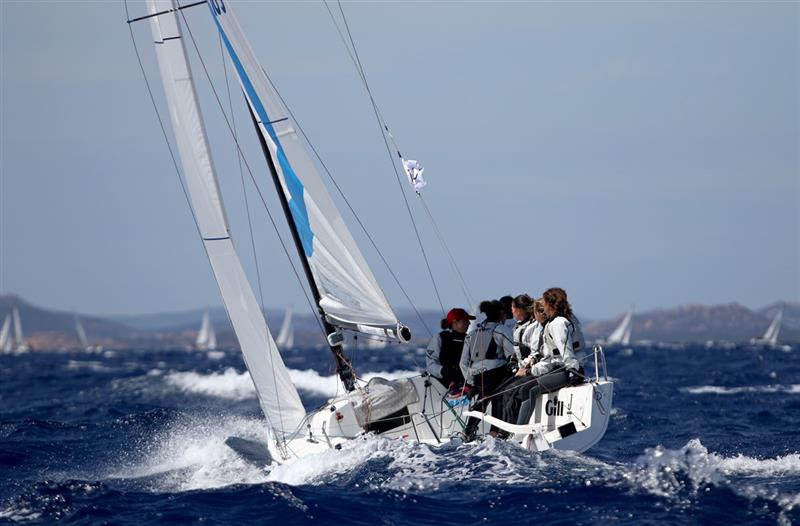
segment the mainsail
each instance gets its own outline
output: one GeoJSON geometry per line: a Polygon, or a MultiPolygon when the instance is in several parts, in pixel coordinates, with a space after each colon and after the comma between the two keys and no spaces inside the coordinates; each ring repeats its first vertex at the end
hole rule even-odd
{"type": "Polygon", "coordinates": [[[178,6],[175,0],[147,0],[150,14],[163,13],[150,18],[158,60],[191,206],[224,303],[241,347],[247,367],[256,388],[260,405],[269,425],[280,437],[297,430],[305,414],[299,395],[290,378],[245,274],[230,235],[192,75],[176,10],[178,6]]]}
{"type": "Polygon", "coordinates": [[[294,347],[294,330],[292,324],[292,318],[293,314],[291,308],[287,308],[285,314],[276,342],[279,347],[286,349],[294,347]]]}
{"type": "Polygon", "coordinates": [[[771,323],[765,332],[761,340],[766,343],[773,345],[777,344],[778,339],[780,332],[782,323],[783,311],[783,305],[781,305],[778,311],[773,319],[771,323]]]}
{"type": "Polygon", "coordinates": [[[209,311],[205,311],[202,320],[200,329],[198,332],[195,342],[195,346],[197,349],[208,350],[216,350],[216,337],[213,325],[210,319],[209,311]]]}
{"type": "Polygon", "coordinates": [[[289,208],[294,226],[319,294],[319,305],[329,323],[334,326],[406,341],[411,336],[407,329],[402,327],[377,282],[328,192],[310,156],[296,132],[296,128],[289,113],[259,64],[234,15],[225,1],[211,0],[208,4],[235,69],[259,131],[273,161],[274,169],[289,208]]]}
{"type": "Polygon", "coordinates": [[[23,333],[20,315],[17,307],[14,307],[12,313],[13,317],[14,333],[15,345],[14,350],[17,352],[24,352],[29,350],[29,347],[26,342],[23,333]]]}
{"type": "Polygon", "coordinates": [[[0,352],[5,352],[7,353],[12,351],[11,321],[11,315],[7,314],[3,324],[2,329],[0,329],[0,352]]]}
{"type": "Polygon", "coordinates": [[[619,325],[606,340],[606,344],[617,344],[628,345],[630,341],[633,311],[629,311],[619,325]]]}
{"type": "Polygon", "coordinates": [[[77,314],[75,314],[74,317],[76,334],[80,345],[83,349],[88,351],[90,347],[84,328],[77,314]]]}

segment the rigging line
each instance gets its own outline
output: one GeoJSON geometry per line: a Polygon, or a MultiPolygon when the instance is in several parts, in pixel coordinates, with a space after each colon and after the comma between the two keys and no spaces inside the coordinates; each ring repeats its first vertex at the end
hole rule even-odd
{"type": "Polygon", "coordinates": [[[381,135],[384,141],[389,158],[397,180],[399,190],[402,196],[418,242],[429,275],[438,301],[443,313],[445,310],[430,265],[426,252],[422,243],[418,228],[405,193],[402,182],[387,139],[385,133],[383,132],[384,126],[381,121],[381,117],[375,100],[369,86],[351,33],[340,0],[337,0],[337,2],[352,48],[366,90],[369,96],[375,115],[377,121],[381,130],[381,135]]]}
{"type": "Polygon", "coordinates": [[[298,120],[293,113],[269,75],[262,66],[262,71],[284,107],[298,129],[321,166],[361,228],[390,274],[422,324],[431,337],[433,334],[427,323],[422,316],[392,268],[377,245],[372,236],[363,223],[324,161],[298,120]]]}
{"type": "MultiPolygon", "coordinates": [[[[273,228],[296,278],[303,291],[310,309],[314,312],[313,304],[309,299],[307,295],[301,279],[290,256],[289,251],[284,242],[278,230],[277,224],[266,203],[266,200],[256,180],[253,172],[242,150],[242,147],[234,135],[234,140],[245,167],[252,180],[264,208],[269,218],[273,228]]],[[[225,111],[217,91],[212,81],[208,70],[200,52],[195,39],[182,11],[181,12],[182,16],[191,40],[204,71],[212,91],[228,128],[233,136],[233,129],[225,111]]],[[[315,314],[322,336],[327,337],[321,322],[315,314]]]]}
{"type": "MultiPolygon", "coordinates": [[[[237,148],[236,152],[240,178],[246,213],[248,221],[249,233],[254,262],[256,273],[259,293],[261,311],[265,311],[264,304],[262,283],[259,263],[255,243],[251,216],[245,182],[241,156],[237,148]]],[[[222,39],[220,34],[218,33],[220,52],[223,67],[225,82],[234,137],[234,141],[238,142],[238,135],[236,127],[235,116],[233,108],[232,99],[222,39]]]]}
{"type": "MultiPolygon", "coordinates": [[[[171,157],[175,171],[179,181],[198,233],[202,239],[202,232],[194,210],[180,170],[171,145],[169,141],[167,133],[146,74],[131,25],[132,24],[128,24],[131,39],[137,59],[150,99],[152,105],[157,117],[163,136],[171,157]]],[[[129,18],[129,12],[127,0],[123,0],[126,12],[126,17],[129,18]]],[[[265,411],[265,416],[271,429],[273,426],[269,416],[265,411]]],[[[202,243],[207,256],[209,256],[205,242],[202,243]]]]}
{"type": "Polygon", "coordinates": [[[427,204],[420,193],[418,195],[421,203],[434,229],[436,235],[443,247],[450,263],[451,267],[458,277],[462,291],[463,292],[468,303],[468,308],[471,308],[474,302],[461,272],[447,244],[444,239],[440,230],[432,215],[432,214],[427,204]]]}
{"type": "MultiPolygon", "coordinates": [[[[445,251],[450,259],[451,266],[460,278],[462,290],[465,294],[470,305],[474,304],[465,281],[455,260],[448,246],[440,232],[438,226],[424,201],[420,192],[416,192],[427,212],[430,221],[435,230],[438,232],[437,236],[443,246],[445,251]]],[[[368,89],[365,73],[360,68],[341,30],[337,21],[326,0],[322,0],[336,28],[340,38],[347,52],[366,88],[368,89]]],[[[388,124],[376,104],[376,109],[380,117],[380,121],[385,131],[388,135],[399,157],[404,159],[397,144],[387,125],[388,124]]]]}

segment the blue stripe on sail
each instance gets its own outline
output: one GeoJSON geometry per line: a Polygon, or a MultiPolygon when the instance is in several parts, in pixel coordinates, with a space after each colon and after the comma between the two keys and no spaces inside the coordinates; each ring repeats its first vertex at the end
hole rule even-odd
{"type": "Polygon", "coordinates": [[[253,106],[256,113],[269,134],[277,149],[277,159],[283,173],[286,185],[291,197],[289,205],[306,257],[311,258],[313,251],[313,233],[311,229],[307,210],[304,200],[304,187],[301,181],[295,173],[287,158],[262,102],[258,96],[251,81],[218,19],[218,15],[211,2],[207,2],[224,43],[239,75],[246,93],[253,106]]]}

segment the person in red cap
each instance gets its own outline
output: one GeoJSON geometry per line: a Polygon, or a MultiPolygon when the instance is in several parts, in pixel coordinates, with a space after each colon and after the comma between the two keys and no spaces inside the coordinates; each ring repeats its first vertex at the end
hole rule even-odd
{"type": "Polygon", "coordinates": [[[436,378],[446,387],[452,384],[463,385],[464,379],[459,364],[462,352],[464,341],[470,320],[476,319],[462,308],[453,308],[447,314],[446,318],[442,319],[441,324],[442,331],[431,339],[426,351],[427,373],[436,378]]]}

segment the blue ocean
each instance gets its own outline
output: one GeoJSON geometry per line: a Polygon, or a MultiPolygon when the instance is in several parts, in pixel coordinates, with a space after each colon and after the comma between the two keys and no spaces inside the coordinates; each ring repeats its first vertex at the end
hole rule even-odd
{"type": "MultiPolygon", "coordinates": [[[[760,348],[747,345],[650,345],[608,349],[608,371],[615,381],[614,407],[606,438],[585,454],[554,452],[533,455],[505,442],[490,438],[475,444],[452,443],[438,448],[374,437],[354,441],[346,447],[267,471],[243,460],[223,443],[228,436],[267,438],[251,382],[238,351],[108,351],[98,354],[33,352],[21,355],[0,355],[0,523],[136,524],[171,522],[317,524],[460,524],[800,524],[800,348],[760,348]]],[[[285,352],[285,358],[307,407],[313,408],[338,391],[327,351],[309,349],[285,352]]],[[[403,376],[419,369],[425,359],[422,350],[389,348],[357,353],[353,360],[360,375],[403,376]]]]}

